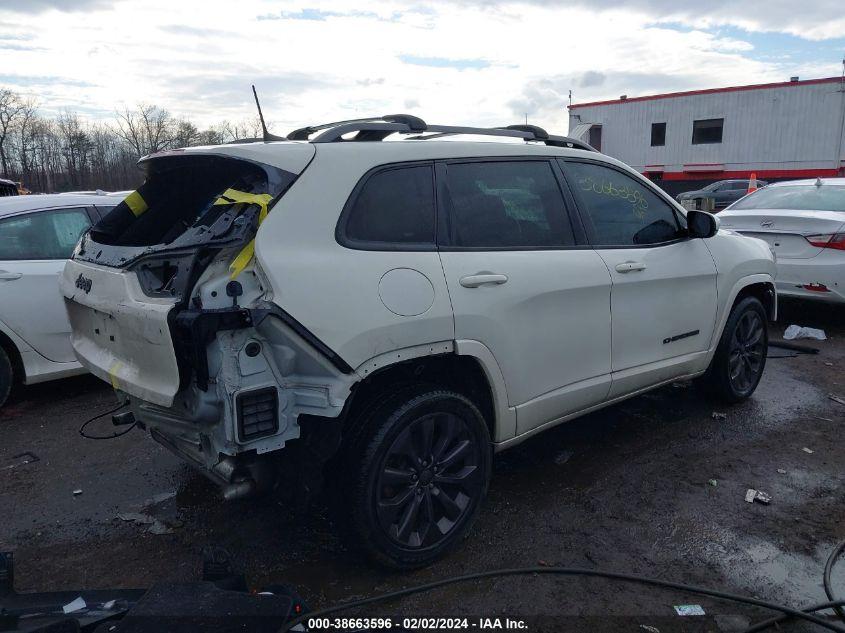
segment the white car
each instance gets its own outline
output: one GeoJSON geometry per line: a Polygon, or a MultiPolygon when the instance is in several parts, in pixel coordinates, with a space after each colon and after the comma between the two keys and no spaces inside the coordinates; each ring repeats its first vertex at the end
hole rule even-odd
{"type": "Polygon", "coordinates": [[[307,490],[325,471],[341,488],[349,530],[378,562],[405,568],[428,564],[458,542],[474,519],[487,488],[493,454],[564,421],[680,378],[703,377],[717,395],[734,403],[752,394],[766,365],[766,321],[776,313],[773,256],[765,242],[718,230],[718,218],[700,211],[684,212],[676,202],[632,169],[583,143],[528,126],[492,129],[429,125],[414,116],[399,115],[295,130],[286,140],[169,151],[143,159],[147,182],[84,237],[65,269],[61,285],[71,319],[74,349],[83,364],[114,387],[129,408],[116,421],[135,424],[221,484],[228,499],[273,488],[307,490]]]}
{"type": "Polygon", "coordinates": [[[724,227],[767,241],[777,257],[777,290],[780,295],[822,300],[840,304],[845,303],[845,178],[819,178],[810,180],[785,181],[769,185],[737,201],[719,216],[724,227]]]}
{"type": "Polygon", "coordinates": [[[74,356],[70,341],[70,329],[63,300],[58,290],[59,277],[80,236],[123,199],[109,195],[51,195],[10,196],[0,199],[0,407],[4,403],[16,382],[32,384],[85,372],[74,356]]]}

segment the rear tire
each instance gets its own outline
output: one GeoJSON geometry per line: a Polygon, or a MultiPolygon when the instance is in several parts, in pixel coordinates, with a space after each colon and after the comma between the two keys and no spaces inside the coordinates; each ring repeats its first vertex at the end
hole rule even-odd
{"type": "Polygon", "coordinates": [[[727,403],[735,403],[746,399],[752,395],[760,381],[765,367],[768,343],[767,316],[762,303],[755,297],[746,297],[734,306],[724,328],[717,350],[703,379],[704,385],[713,396],[727,403]]]}
{"type": "Polygon", "coordinates": [[[344,484],[344,493],[355,540],[370,557],[381,565],[395,569],[412,569],[430,564],[460,542],[476,518],[488,488],[492,461],[491,442],[487,426],[478,408],[462,394],[443,390],[419,390],[389,398],[369,414],[347,457],[348,469],[344,484]]]}
{"type": "Polygon", "coordinates": [[[5,349],[0,346],[0,408],[5,403],[11,391],[14,381],[14,373],[11,361],[5,349]]]}

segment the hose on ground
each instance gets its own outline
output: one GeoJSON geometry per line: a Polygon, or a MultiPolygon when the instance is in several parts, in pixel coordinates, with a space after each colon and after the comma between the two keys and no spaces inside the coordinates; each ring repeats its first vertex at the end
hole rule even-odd
{"type": "MultiPolygon", "coordinates": [[[[523,575],[550,575],[595,577],[647,585],[702,595],[765,608],[781,612],[783,616],[804,620],[838,633],[845,633],[845,628],[813,614],[812,611],[828,607],[810,608],[805,611],[755,598],[702,587],[636,575],[581,568],[559,567],[526,567],[473,573],[444,579],[379,595],[339,604],[309,613],[290,621],[279,632],[286,633],[298,625],[310,619],[323,617],[335,613],[376,603],[384,602],[464,582],[499,577],[523,575]]],[[[752,629],[758,631],[780,621],[780,617],[754,625],[752,629]]],[[[837,607],[844,603],[831,600],[837,607]]],[[[835,551],[845,548],[845,541],[835,551]]]]}

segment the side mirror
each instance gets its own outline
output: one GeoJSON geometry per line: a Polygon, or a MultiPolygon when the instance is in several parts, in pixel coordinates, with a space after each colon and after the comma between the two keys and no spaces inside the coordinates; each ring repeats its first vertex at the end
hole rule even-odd
{"type": "Polygon", "coordinates": [[[707,212],[696,210],[689,210],[686,216],[689,236],[693,238],[709,238],[715,235],[718,231],[720,223],[719,219],[715,216],[707,212]]]}

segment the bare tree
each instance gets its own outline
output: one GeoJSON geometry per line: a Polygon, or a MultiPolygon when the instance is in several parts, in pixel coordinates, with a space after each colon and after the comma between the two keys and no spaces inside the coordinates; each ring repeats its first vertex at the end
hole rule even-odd
{"type": "Polygon", "coordinates": [[[9,175],[9,168],[6,150],[6,143],[13,130],[13,127],[24,108],[24,103],[19,95],[7,89],[0,88],[0,167],[3,175],[9,175]]]}
{"type": "Polygon", "coordinates": [[[139,104],[134,111],[127,107],[121,112],[117,112],[117,124],[120,136],[132,147],[138,157],[164,150],[173,147],[175,142],[177,124],[168,111],[157,106],[148,104],[139,104]]]}

